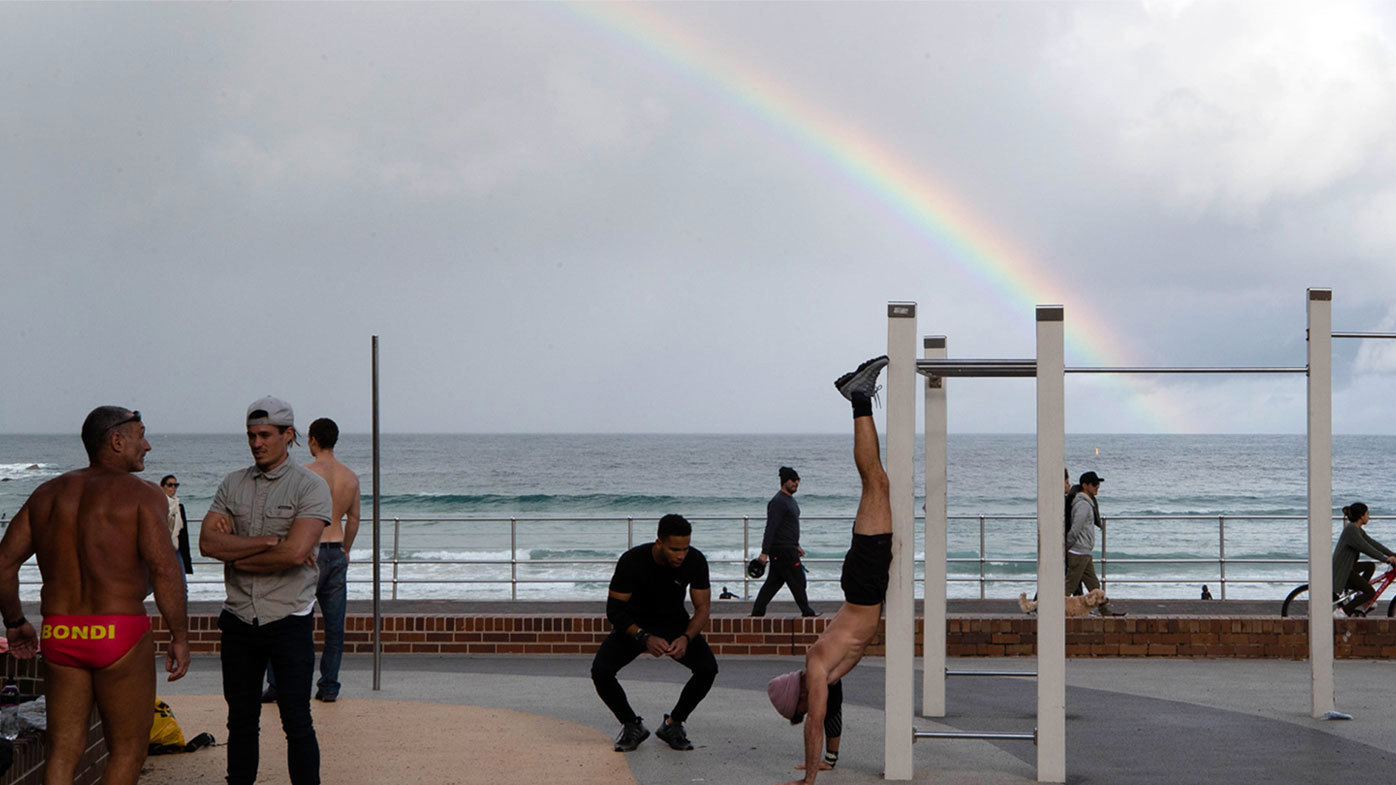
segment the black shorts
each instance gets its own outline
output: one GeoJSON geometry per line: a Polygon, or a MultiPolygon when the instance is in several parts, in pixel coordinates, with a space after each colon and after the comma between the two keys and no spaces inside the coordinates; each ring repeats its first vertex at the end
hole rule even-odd
{"type": "Polygon", "coordinates": [[[846,602],[859,605],[879,605],[884,602],[889,581],[889,569],[892,558],[892,533],[870,535],[853,533],[851,546],[843,563],[841,582],[846,602]]]}

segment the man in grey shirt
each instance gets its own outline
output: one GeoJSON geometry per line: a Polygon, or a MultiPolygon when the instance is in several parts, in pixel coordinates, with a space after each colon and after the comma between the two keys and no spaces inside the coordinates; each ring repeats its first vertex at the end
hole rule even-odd
{"type": "Polygon", "coordinates": [[[800,508],[794,497],[801,481],[798,474],[792,467],[779,468],[780,489],[768,503],[767,520],[762,543],[762,551],[758,559],[769,567],[766,581],[758,592],[751,615],[755,617],[764,616],[769,603],[782,586],[787,584],[803,616],[818,616],[807,599],[804,570],[800,560],[804,553],[800,545],[800,508]]]}
{"type": "Polygon", "coordinates": [[[286,737],[288,768],[292,785],[319,785],[320,754],[310,712],[310,690],[314,665],[312,609],[318,578],[316,559],[319,539],[331,517],[331,495],[324,478],[289,460],[289,450],[297,438],[291,405],[270,396],[255,401],[247,410],[246,433],[255,465],[228,475],[219,487],[200,529],[200,553],[224,562],[227,599],[219,619],[224,697],[228,705],[227,784],[253,785],[258,773],[261,679],[269,663],[281,687],[277,703],[286,737]]]}
{"type": "MultiPolygon", "coordinates": [[[[1088,591],[1100,588],[1100,583],[1093,568],[1094,531],[1101,526],[1097,497],[1103,478],[1091,471],[1081,475],[1079,482],[1080,488],[1072,501],[1069,528],[1066,537],[1066,566],[1065,595],[1071,596],[1082,583],[1088,591]]],[[[1108,602],[1097,607],[1100,616],[1124,616],[1125,612],[1109,610],[1108,602]]]]}

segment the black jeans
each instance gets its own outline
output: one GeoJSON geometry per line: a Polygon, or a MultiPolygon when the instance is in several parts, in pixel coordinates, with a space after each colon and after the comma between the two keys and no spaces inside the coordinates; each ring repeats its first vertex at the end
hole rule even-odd
{"type": "Polygon", "coordinates": [[[262,680],[269,664],[276,674],[278,685],[278,707],[287,742],[287,765],[292,785],[320,785],[320,753],[310,711],[310,691],[314,667],[313,616],[289,616],[265,625],[246,624],[225,609],[219,617],[219,627],[222,632],[221,657],[224,696],[228,706],[227,785],[252,785],[256,780],[259,761],[259,728],[262,680]]]}
{"type": "MultiPolygon", "coordinates": [[[[622,724],[630,722],[637,717],[616,677],[619,671],[647,650],[629,636],[620,631],[613,631],[603,643],[595,656],[591,668],[591,677],[599,696],[622,724]]],[[[715,657],[703,636],[699,633],[689,643],[684,657],[677,661],[692,672],[669,716],[676,722],[684,722],[709,691],[718,672],[715,657]]],[[[656,633],[666,639],[674,639],[681,635],[682,629],[656,633]]]]}
{"type": "Polygon", "coordinates": [[[765,616],[768,605],[782,586],[788,584],[792,595],[803,615],[814,615],[807,597],[806,578],[802,567],[798,550],[794,548],[773,548],[769,555],[767,579],[759,591],[752,610],[752,616],[765,616]]]}
{"type": "Polygon", "coordinates": [[[1375,589],[1370,583],[1375,570],[1376,562],[1358,562],[1350,573],[1345,585],[1348,589],[1353,589],[1358,593],[1350,602],[1343,606],[1343,610],[1350,615],[1360,609],[1375,596],[1375,589]]]}

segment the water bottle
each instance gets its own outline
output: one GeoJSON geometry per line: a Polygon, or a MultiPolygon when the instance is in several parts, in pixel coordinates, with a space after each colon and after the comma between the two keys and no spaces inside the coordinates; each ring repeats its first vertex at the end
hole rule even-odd
{"type": "Polygon", "coordinates": [[[2,688],[0,688],[0,737],[9,740],[13,740],[20,734],[20,720],[18,714],[18,707],[20,700],[20,692],[17,682],[11,677],[7,677],[2,688]]]}

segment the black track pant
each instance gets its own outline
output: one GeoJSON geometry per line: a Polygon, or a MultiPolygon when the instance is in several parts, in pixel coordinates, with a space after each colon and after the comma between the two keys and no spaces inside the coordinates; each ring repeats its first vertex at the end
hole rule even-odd
{"type": "Polygon", "coordinates": [[[808,615],[814,614],[807,597],[806,579],[798,551],[793,548],[773,548],[769,556],[767,579],[759,591],[752,610],[752,616],[764,616],[768,605],[783,585],[788,585],[792,595],[803,614],[808,615]]]}
{"type": "MultiPolygon", "coordinates": [[[[591,677],[599,696],[622,724],[630,722],[637,717],[616,677],[617,673],[637,657],[645,653],[645,648],[629,636],[614,630],[602,644],[593,661],[591,668],[591,677]]],[[[669,716],[675,721],[684,722],[709,691],[718,672],[715,656],[703,636],[699,633],[689,643],[684,657],[677,661],[692,672],[669,716]]],[[[666,639],[678,638],[683,630],[679,630],[668,633],[655,633],[666,639]]]]}

